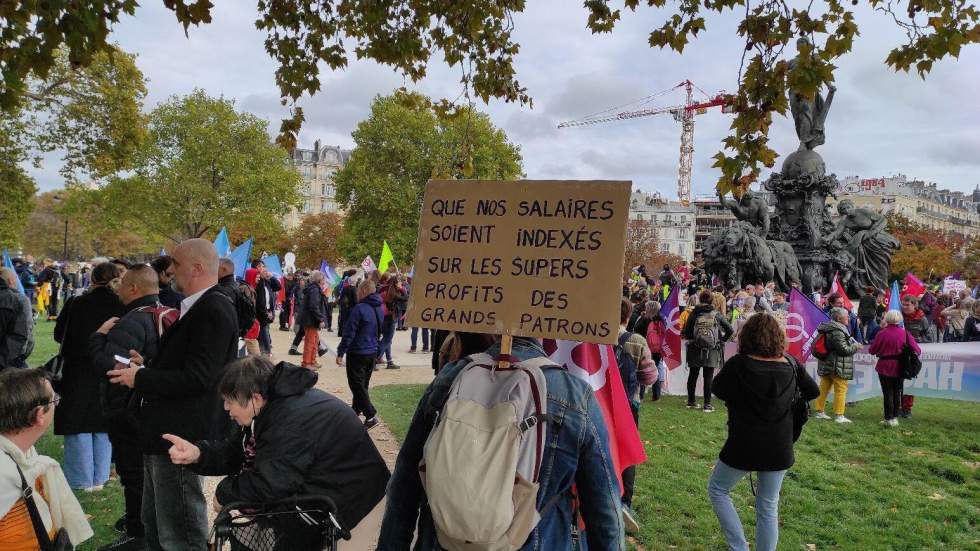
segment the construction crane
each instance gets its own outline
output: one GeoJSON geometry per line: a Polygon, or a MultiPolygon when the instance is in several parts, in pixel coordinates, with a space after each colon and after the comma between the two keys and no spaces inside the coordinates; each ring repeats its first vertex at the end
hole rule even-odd
{"type": "Polygon", "coordinates": [[[654,107],[636,110],[630,110],[609,114],[626,106],[616,107],[576,120],[562,122],[558,125],[559,129],[597,124],[670,113],[676,121],[681,123],[681,135],[677,193],[679,201],[686,206],[691,202],[691,185],[694,144],[693,139],[695,115],[705,114],[708,108],[720,106],[723,112],[734,112],[732,96],[721,92],[711,97],[689,80],[685,80],[676,86],[641,99],[628,105],[644,104],[682,88],[687,92],[685,104],[666,107],[654,107]],[[706,97],[705,101],[695,101],[694,96],[695,88],[706,97]]]}

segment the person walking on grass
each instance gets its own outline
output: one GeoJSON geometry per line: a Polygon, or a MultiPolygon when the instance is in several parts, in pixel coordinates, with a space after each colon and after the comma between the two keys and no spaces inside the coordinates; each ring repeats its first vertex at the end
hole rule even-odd
{"type": "Polygon", "coordinates": [[[826,401],[832,387],[834,394],[834,414],[836,423],[852,423],[844,416],[848,382],[853,379],[854,369],[854,355],[863,346],[850,335],[848,330],[849,314],[845,308],[835,307],[830,310],[831,320],[821,323],[818,329],[818,334],[823,335],[826,343],[827,355],[823,358],[818,358],[818,369],[820,394],[815,403],[816,419],[831,419],[825,412],[826,401]]]}
{"type": "Polygon", "coordinates": [[[786,338],[779,321],[769,313],[760,313],[749,319],[738,340],[738,353],[728,360],[714,381],[712,392],[724,401],[728,412],[728,434],[707,486],[708,495],[729,548],[736,551],[749,551],[749,546],[730,494],[733,487],[748,474],[756,471],[758,479],[755,501],[756,525],[756,540],[753,549],[760,551],[775,551],[778,541],[778,511],[781,485],[786,472],[794,463],[794,417],[792,408],[798,388],[803,400],[811,400],[820,394],[817,385],[796,360],[785,354],[786,338]]]}
{"type": "Polygon", "coordinates": [[[687,385],[688,396],[687,407],[691,409],[697,408],[695,397],[696,387],[699,374],[703,372],[703,412],[709,413],[714,411],[711,401],[712,386],[714,371],[722,365],[724,343],[733,335],[732,327],[722,314],[714,309],[712,303],[713,297],[710,291],[705,290],[700,293],[697,305],[686,321],[682,333],[684,339],[688,341],[687,358],[689,373],[687,385]]]}
{"type": "Polygon", "coordinates": [[[896,310],[891,310],[886,313],[883,320],[883,326],[876,336],[870,347],[869,352],[878,357],[875,369],[878,374],[883,396],[884,419],[881,423],[888,426],[898,426],[898,419],[902,405],[903,380],[898,358],[907,342],[917,355],[921,353],[919,345],[911,331],[904,329],[901,325],[903,318],[902,313],[896,310]]]}
{"type": "Polygon", "coordinates": [[[371,402],[369,394],[369,386],[380,345],[383,318],[381,297],[377,294],[374,282],[366,279],[357,286],[358,303],[351,311],[343,331],[343,336],[337,350],[337,366],[344,365],[343,357],[347,356],[346,368],[347,378],[352,394],[352,407],[357,414],[363,415],[365,428],[370,429],[378,424],[375,408],[371,402]]]}

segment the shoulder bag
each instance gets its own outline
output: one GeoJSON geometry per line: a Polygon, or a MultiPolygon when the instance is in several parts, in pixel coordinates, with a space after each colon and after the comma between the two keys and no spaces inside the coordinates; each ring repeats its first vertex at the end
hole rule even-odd
{"type": "Polygon", "coordinates": [[[34,493],[33,490],[27,482],[22,470],[10,454],[7,454],[14,463],[22,482],[22,495],[31,520],[31,523],[41,551],[73,551],[74,547],[69,538],[67,531],[63,527],[57,530],[53,539],[47,533],[33,497],[34,493]]]}

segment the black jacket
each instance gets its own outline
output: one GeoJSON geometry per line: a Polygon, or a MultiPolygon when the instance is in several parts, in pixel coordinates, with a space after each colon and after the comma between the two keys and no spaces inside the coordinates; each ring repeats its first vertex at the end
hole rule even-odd
{"type": "Polygon", "coordinates": [[[326,323],[326,298],[323,294],[322,290],[315,283],[308,283],[302,291],[303,296],[300,302],[300,309],[298,310],[297,323],[304,328],[318,328],[321,323],[326,323]]]}
{"type": "Polygon", "coordinates": [[[256,317],[260,325],[267,325],[272,322],[275,314],[277,299],[276,295],[282,287],[277,277],[274,275],[268,279],[258,278],[255,286],[256,296],[256,317]]]}
{"type": "Polygon", "coordinates": [[[111,421],[115,421],[128,410],[132,390],[122,385],[110,383],[104,373],[115,368],[115,355],[129,358],[129,350],[136,350],[143,358],[146,365],[150,365],[157,354],[159,337],[157,324],[152,313],[135,311],[140,307],[158,305],[158,295],[147,295],[125,306],[126,312],[108,334],[94,333],[89,338],[89,352],[95,371],[102,374],[101,396],[104,416],[111,421]]]}
{"type": "Polygon", "coordinates": [[[0,278],[0,370],[10,367],[23,367],[26,358],[24,353],[30,334],[30,327],[28,316],[18,296],[19,291],[9,287],[5,279],[0,278]]]}
{"type": "Polygon", "coordinates": [[[323,391],[313,388],[317,380],[316,373],[282,361],[276,367],[269,384],[268,402],[253,422],[255,443],[254,464],[244,469],[244,445],[252,434],[248,428],[221,441],[198,441],[202,456],[194,470],[204,475],[230,475],[217,485],[215,497],[222,504],[236,502],[267,503],[302,494],[326,495],[334,500],[339,510],[339,519],[344,528],[351,529],[367,515],[384,496],[390,473],[383,459],[357,416],[347,404],[323,391]]]}
{"type": "Polygon", "coordinates": [[[722,365],[724,344],[730,338],[734,331],[731,325],[720,312],[715,311],[711,305],[697,305],[688,317],[685,325],[682,330],[682,337],[689,342],[687,348],[687,363],[693,367],[710,367],[717,368],[722,365]],[[713,350],[703,350],[693,343],[693,332],[696,320],[703,315],[715,315],[716,323],[720,331],[719,340],[719,347],[713,350]]]}
{"type": "Polygon", "coordinates": [[[810,401],[819,395],[818,385],[799,364],[758,360],[742,354],[737,354],[725,362],[722,370],[714,377],[712,393],[725,402],[728,413],[728,437],[719,455],[719,459],[733,468],[749,471],[775,471],[788,469],[795,461],[793,451],[793,417],[791,409],[797,383],[804,399],[810,401]]]}
{"type": "Polygon", "coordinates": [[[165,454],[170,445],[160,437],[163,433],[170,433],[191,441],[225,436],[232,428],[215,388],[225,365],[237,357],[238,328],[234,304],[218,285],[205,292],[183,317],[171,326],[160,341],[158,353],[152,364],[137,372],[135,389],[142,397],[140,416],[140,446],[144,454],[165,454]]]}
{"type": "Polygon", "coordinates": [[[158,298],[161,304],[179,310],[181,307],[181,301],[186,297],[181,293],[174,290],[169,284],[165,286],[161,286],[158,294],[158,298]]]}
{"type": "Polygon", "coordinates": [[[122,316],[126,309],[115,292],[104,286],[95,286],[85,293],[66,302],[56,322],[54,337],[57,342],[62,343],[62,353],[64,361],[63,379],[57,390],[63,398],[55,410],[54,429],[57,435],[107,432],[108,424],[103,414],[100,394],[105,374],[94,369],[89,350],[89,337],[109,318],[122,316]]]}
{"type": "Polygon", "coordinates": [[[239,337],[244,337],[250,330],[256,318],[255,308],[255,304],[244,296],[239,285],[245,285],[239,283],[234,274],[231,274],[219,279],[218,288],[222,291],[232,300],[235,306],[237,325],[239,332],[239,337]]]}

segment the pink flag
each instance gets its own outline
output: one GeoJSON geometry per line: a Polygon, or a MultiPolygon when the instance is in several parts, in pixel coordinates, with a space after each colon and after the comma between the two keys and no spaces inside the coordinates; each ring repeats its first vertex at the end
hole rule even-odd
{"type": "Polygon", "coordinates": [[[683,311],[678,299],[679,287],[675,287],[668,297],[661,309],[661,316],[665,321],[667,331],[663,345],[663,358],[668,370],[672,370],[680,366],[682,362],[682,340],[681,336],[682,328],[679,323],[680,315],[683,311]]]}
{"type": "Polygon", "coordinates": [[[909,271],[905,278],[905,293],[916,297],[920,297],[925,293],[926,289],[925,284],[909,271]]]}
{"type": "Polygon", "coordinates": [[[817,336],[817,329],[820,323],[829,320],[828,316],[815,304],[801,292],[794,287],[790,293],[788,311],[785,328],[787,344],[787,352],[805,364],[810,355],[813,342],[817,336]]]}
{"type": "Polygon", "coordinates": [[[607,427],[610,451],[617,478],[621,479],[621,472],[629,466],[643,463],[647,458],[638,430],[633,418],[612,346],[561,340],[545,339],[544,344],[545,351],[555,363],[566,368],[571,374],[588,382],[593,389],[607,427]]]}
{"type": "Polygon", "coordinates": [[[835,294],[841,297],[843,301],[843,305],[848,311],[852,311],[854,307],[853,304],[848,297],[842,285],[840,284],[838,274],[835,273],[834,280],[827,296],[835,294]]]}

